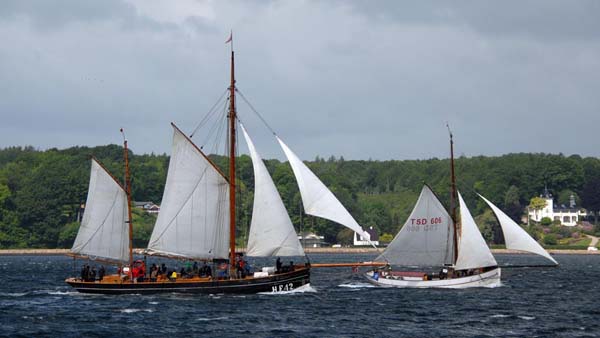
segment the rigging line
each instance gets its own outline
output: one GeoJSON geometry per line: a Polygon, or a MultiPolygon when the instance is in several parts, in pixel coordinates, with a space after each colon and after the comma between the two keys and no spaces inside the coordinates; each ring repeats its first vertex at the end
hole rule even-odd
{"type": "Polygon", "coordinates": [[[239,93],[243,100],[249,107],[258,117],[263,123],[272,133],[273,135],[277,135],[276,133],[267,122],[263,117],[252,105],[245,97],[241,91],[240,92],[238,88],[234,89],[239,93]]]}
{"type": "MultiPolygon", "coordinates": [[[[205,145],[206,145],[216,132],[218,132],[221,127],[223,117],[219,118],[212,124],[212,125],[203,142],[201,147],[199,148],[203,149],[205,145]]],[[[216,138],[214,143],[218,142],[216,138]]]]}
{"type": "Polygon", "coordinates": [[[212,146],[211,152],[214,154],[219,154],[219,149],[224,131],[225,127],[227,124],[227,119],[226,115],[223,114],[218,122],[218,128],[215,135],[216,135],[214,139],[215,140],[212,146]]]}
{"type": "Polygon", "coordinates": [[[214,110],[221,101],[228,91],[228,89],[226,89],[209,111],[203,118],[199,123],[191,134],[190,133],[190,138],[194,137],[193,136],[198,130],[210,117],[214,112],[214,110]]]}

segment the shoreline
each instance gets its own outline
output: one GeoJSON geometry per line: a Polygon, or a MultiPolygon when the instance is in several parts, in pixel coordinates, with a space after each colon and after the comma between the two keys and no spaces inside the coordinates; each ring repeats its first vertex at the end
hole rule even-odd
{"type": "MultiPolygon", "coordinates": [[[[67,255],[70,253],[70,249],[0,249],[0,256],[41,255],[53,256],[60,255],[67,255]]],[[[377,253],[376,249],[368,247],[364,248],[359,247],[355,248],[336,248],[325,247],[321,248],[305,248],[305,252],[309,254],[313,253],[322,254],[344,254],[377,253]]],[[[547,249],[548,252],[552,254],[569,254],[592,255],[600,254],[600,251],[577,250],[569,249],[547,249]]],[[[497,254],[528,254],[523,252],[506,249],[491,249],[492,253],[497,254]]],[[[135,254],[142,254],[142,249],[134,249],[135,254]]]]}

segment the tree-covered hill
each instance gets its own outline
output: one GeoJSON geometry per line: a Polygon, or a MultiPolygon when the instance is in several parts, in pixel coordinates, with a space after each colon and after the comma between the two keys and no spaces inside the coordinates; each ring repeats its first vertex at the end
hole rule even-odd
{"type": "MultiPolygon", "coordinates": [[[[120,180],[123,176],[123,147],[115,145],[94,147],[74,147],[62,150],[54,149],[39,151],[31,147],[11,147],[0,150],[0,248],[31,247],[41,248],[70,247],[78,227],[76,223],[79,207],[86,199],[91,155],[95,156],[120,180]]],[[[456,161],[458,187],[474,215],[486,216],[485,204],[476,198],[475,190],[485,196],[507,212],[514,219],[519,220],[531,197],[539,195],[546,185],[560,204],[568,204],[568,199],[572,192],[581,206],[595,211],[600,210],[600,160],[596,158],[582,158],[577,155],[567,157],[560,155],[519,153],[495,157],[460,157],[456,161]]],[[[326,160],[319,157],[307,164],[337,196],[363,227],[372,226],[379,229],[380,233],[395,234],[408,216],[417,198],[423,183],[429,184],[445,204],[449,201],[449,159],[388,161],[373,161],[336,159],[332,156],[326,160]]],[[[130,152],[133,195],[133,200],[160,203],[168,165],[169,156],[151,154],[137,155],[130,152]]],[[[299,230],[301,221],[301,199],[289,164],[267,159],[266,164],[282,197],[294,224],[299,230]]],[[[238,229],[241,239],[246,234],[251,215],[253,183],[252,165],[249,156],[241,155],[238,162],[240,195],[238,215],[238,229]]],[[[328,242],[345,242],[351,235],[340,226],[324,220],[304,217],[304,230],[313,230],[325,236],[328,242]]],[[[136,245],[143,246],[151,233],[154,217],[136,210],[134,221],[136,245]]],[[[225,167],[228,159],[218,156],[211,156],[218,165],[225,167]]],[[[488,239],[496,238],[493,231],[483,231],[488,239]]]]}

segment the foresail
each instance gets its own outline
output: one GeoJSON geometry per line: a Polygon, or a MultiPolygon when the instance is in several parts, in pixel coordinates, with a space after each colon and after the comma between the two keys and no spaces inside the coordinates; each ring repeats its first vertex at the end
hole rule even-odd
{"type": "Polygon", "coordinates": [[[245,128],[241,125],[242,131],[248,146],[254,169],[255,185],[252,219],[249,234],[247,250],[247,255],[256,257],[275,256],[303,256],[304,252],[299,241],[295,230],[279,194],[263,162],[245,128]]]}
{"type": "Polygon", "coordinates": [[[96,160],[92,159],[91,172],[85,211],[78,233],[71,251],[76,254],[119,261],[128,261],[129,255],[129,241],[127,219],[127,196],[121,185],[117,183],[114,179],[96,160]]]}
{"type": "Polygon", "coordinates": [[[531,253],[537,254],[546,258],[558,265],[558,262],[550,256],[548,252],[543,248],[521,227],[502,211],[491,202],[481,195],[478,194],[490,207],[498,219],[504,235],[506,247],[508,249],[530,252],[531,253]]]}
{"type": "Polygon", "coordinates": [[[477,226],[460,193],[458,193],[459,201],[461,224],[461,230],[460,239],[458,247],[458,255],[455,267],[456,270],[471,269],[485,267],[497,266],[497,263],[477,226]]]}
{"type": "Polygon", "coordinates": [[[174,131],[172,151],[168,171],[160,212],[153,230],[148,246],[148,252],[172,256],[201,259],[227,258],[229,246],[229,184],[221,173],[191,141],[173,124],[174,131]]]}
{"type": "Polygon", "coordinates": [[[444,207],[429,187],[425,185],[413,210],[405,223],[394,239],[375,261],[386,261],[392,265],[439,266],[453,263],[453,228],[452,219],[444,207]]]}
{"type": "Polygon", "coordinates": [[[371,236],[365,231],[360,226],[341,203],[334,195],[318,178],[290,149],[278,136],[277,139],[290,163],[299,187],[305,212],[310,215],[321,217],[338,223],[347,227],[366,238],[371,236]]]}

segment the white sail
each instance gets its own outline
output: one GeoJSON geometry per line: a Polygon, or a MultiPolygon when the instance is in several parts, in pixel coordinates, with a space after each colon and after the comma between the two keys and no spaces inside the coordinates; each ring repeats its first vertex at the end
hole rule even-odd
{"type": "Polygon", "coordinates": [[[172,151],[169,165],[167,178],[160,211],[148,247],[149,253],[157,253],[166,255],[200,259],[227,258],[229,245],[229,184],[220,171],[216,169],[206,156],[173,124],[174,131],[172,151]]]}
{"type": "Polygon", "coordinates": [[[502,211],[491,202],[481,195],[478,194],[490,207],[498,219],[502,229],[504,236],[506,248],[509,249],[529,252],[540,255],[548,259],[558,265],[558,262],[550,256],[548,252],[543,248],[521,227],[502,211]]]}
{"type": "Polygon", "coordinates": [[[341,203],[334,195],[319,179],[290,149],[280,138],[276,136],[289,161],[297,181],[301,195],[304,209],[307,214],[324,218],[338,223],[347,227],[366,238],[370,238],[370,236],[355,220],[341,203]]]}
{"type": "Polygon", "coordinates": [[[459,237],[460,239],[458,246],[458,255],[455,267],[456,270],[471,269],[477,268],[497,266],[497,263],[478,228],[465,203],[460,193],[458,193],[459,201],[461,224],[461,233],[459,237]]]}
{"type": "Polygon", "coordinates": [[[128,216],[127,199],[126,193],[122,187],[96,160],[92,159],[91,173],[85,211],[78,233],[71,251],[76,254],[127,262],[129,258],[129,241],[127,220],[128,216]]]}
{"type": "Polygon", "coordinates": [[[299,241],[295,230],[279,194],[263,162],[245,128],[241,125],[242,131],[248,146],[253,165],[255,181],[255,187],[252,218],[249,234],[247,250],[247,255],[256,257],[275,256],[303,256],[304,252],[299,241]]]}
{"type": "Polygon", "coordinates": [[[453,224],[450,216],[444,207],[429,187],[425,185],[413,210],[402,228],[383,253],[375,261],[386,261],[391,264],[397,265],[434,266],[440,266],[453,263],[453,224]]]}

